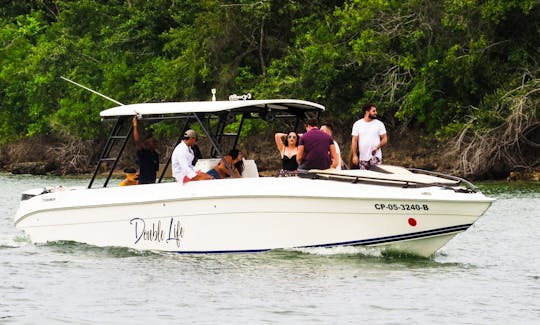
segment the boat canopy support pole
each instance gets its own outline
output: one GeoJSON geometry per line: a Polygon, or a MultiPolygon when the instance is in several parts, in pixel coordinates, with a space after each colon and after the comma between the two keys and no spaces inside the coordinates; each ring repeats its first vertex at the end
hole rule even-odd
{"type": "MultiPolygon", "coordinates": [[[[182,131],[175,144],[173,148],[173,152],[174,152],[174,148],[182,141],[183,137],[183,136],[189,125],[191,120],[192,119],[188,116],[186,120],[182,129],[182,131]]],[[[171,153],[159,177],[158,182],[159,183],[161,183],[164,176],[168,168],[171,163],[172,157],[172,153],[171,153]]]]}
{"type": "Polygon", "coordinates": [[[212,145],[214,150],[218,153],[219,156],[225,164],[230,173],[230,175],[234,175],[234,171],[232,167],[224,158],[224,156],[221,151],[218,144],[212,136],[209,130],[207,129],[202,121],[196,113],[193,114],[199,123],[201,127],[207,136],[212,145]]]}
{"type": "MultiPolygon", "coordinates": [[[[234,115],[230,115],[232,114],[228,112],[225,114],[220,114],[218,117],[218,121],[215,132],[214,136],[216,140],[216,143],[220,145],[223,143],[223,137],[225,136],[224,131],[225,128],[228,123],[234,120],[234,115]]],[[[212,148],[211,153],[210,152],[211,157],[216,157],[220,156],[214,148],[212,148]]],[[[210,126],[208,123],[208,129],[210,132],[210,126]]]]}
{"type": "Polygon", "coordinates": [[[241,118],[237,132],[236,136],[234,141],[233,148],[236,148],[238,144],[239,139],[243,126],[244,121],[247,113],[243,113],[241,117],[241,118]]]}
{"type": "Polygon", "coordinates": [[[298,135],[298,129],[300,122],[301,118],[300,120],[300,115],[296,115],[294,130],[296,134],[297,133],[298,135]]]}

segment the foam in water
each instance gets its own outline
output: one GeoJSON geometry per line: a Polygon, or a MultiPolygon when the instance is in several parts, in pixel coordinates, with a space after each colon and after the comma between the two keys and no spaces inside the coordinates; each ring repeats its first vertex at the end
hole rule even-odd
{"type": "Polygon", "coordinates": [[[18,235],[13,238],[9,239],[0,239],[0,249],[7,248],[17,248],[22,247],[31,243],[30,239],[26,235],[22,234],[18,235]]]}
{"type": "Polygon", "coordinates": [[[342,255],[360,255],[372,257],[381,257],[382,255],[383,249],[377,247],[357,246],[338,246],[334,247],[320,247],[300,248],[296,248],[291,250],[308,254],[319,255],[323,256],[342,255]]]}
{"type": "Polygon", "coordinates": [[[111,246],[100,247],[83,243],[76,242],[72,241],[63,241],[54,241],[41,244],[38,245],[41,246],[49,247],[53,249],[58,250],[63,253],[83,252],[88,254],[92,254],[113,257],[124,257],[143,256],[147,256],[160,255],[160,253],[158,252],[146,250],[137,250],[132,248],[111,246]]]}

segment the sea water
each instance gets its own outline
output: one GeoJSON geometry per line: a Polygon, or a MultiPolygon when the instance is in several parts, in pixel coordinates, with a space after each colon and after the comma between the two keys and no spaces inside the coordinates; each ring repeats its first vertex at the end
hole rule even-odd
{"type": "Polygon", "coordinates": [[[85,185],[87,180],[51,177],[4,175],[0,176],[0,324],[540,324],[540,186],[536,183],[487,183],[481,185],[481,191],[498,199],[480,220],[465,232],[457,236],[430,259],[383,255],[375,249],[357,247],[309,249],[248,254],[187,255],[153,253],[119,248],[101,248],[75,243],[31,244],[21,231],[15,228],[13,220],[19,201],[21,192],[29,188],[62,185],[72,186],[85,185]]]}

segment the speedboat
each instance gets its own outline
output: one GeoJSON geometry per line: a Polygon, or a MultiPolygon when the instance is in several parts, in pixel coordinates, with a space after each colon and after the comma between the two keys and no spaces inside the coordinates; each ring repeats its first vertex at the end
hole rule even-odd
{"type": "Polygon", "coordinates": [[[211,158],[198,160],[196,167],[206,172],[223,158],[221,147],[226,138],[232,135],[236,147],[244,121],[256,118],[271,123],[278,119],[287,119],[297,127],[305,118],[323,113],[324,106],[309,101],[289,99],[249,100],[249,96],[232,97],[240,100],[217,101],[150,103],[123,105],[101,111],[101,119],[116,121],[88,186],[75,188],[61,187],[25,191],[15,218],[16,227],[23,230],[34,243],[73,241],[98,246],[114,246],[145,250],[185,253],[212,253],[257,252],[279,249],[346,246],[366,246],[425,257],[431,256],[455,236],[469,228],[488,208],[494,200],[481,193],[468,181],[454,176],[396,166],[380,165],[370,170],[310,170],[295,177],[259,177],[256,160],[246,160],[243,177],[180,183],[168,180],[166,174],[170,158],[160,175],[158,183],[132,186],[107,186],[132,131],[131,120],[134,115],[143,120],[180,119],[184,131],[196,122],[211,144],[211,158]],[[103,186],[95,186],[101,178],[97,177],[104,168],[108,171],[103,186]],[[230,125],[239,126],[235,134],[230,132],[230,125]]]}

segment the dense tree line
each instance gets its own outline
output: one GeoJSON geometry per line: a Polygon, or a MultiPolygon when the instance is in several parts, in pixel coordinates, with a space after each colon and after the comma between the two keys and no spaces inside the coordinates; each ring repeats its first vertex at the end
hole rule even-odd
{"type": "Polygon", "coordinates": [[[251,92],[257,98],[291,97],[315,101],[325,105],[331,118],[351,121],[357,116],[362,103],[375,102],[389,126],[420,129],[442,140],[453,140],[449,151],[460,157],[457,166],[464,174],[480,173],[498,163],[513,167],[538,165],[540,129],[538,115],[540,84],[540,3],[536,0],[412,0],[402,1],[380,0],[317,1],[293,0],[182,0],[38,0],[16,1],[3,1],[0,10],[0,137],[3,144],[25,137],[45,135],[54,131],[84,139],[100,136],[98,111],[112,105],[105,100],[66,83],[60,76],[76,80],[124,103],[163,101],[207,100],[213,87],[223,99],[229,94],[251,92]]]}

